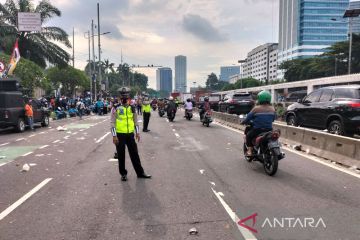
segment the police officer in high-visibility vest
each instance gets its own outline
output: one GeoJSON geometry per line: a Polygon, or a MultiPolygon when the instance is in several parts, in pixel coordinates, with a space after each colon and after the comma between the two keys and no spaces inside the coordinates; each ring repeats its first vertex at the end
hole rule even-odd
{"type": "Polygon", "coordinates": [[[149,123],[151,115],[151,109],[150,102],[147,98],[142,105],[143,117],[143,132],[150,132],[150,130],[148,128],[149,123]]]}
{"type": "Polygon", "coordinates": [[[121,181],[127,181],[127,171],[125,167],[125,146],[127,146],[130,157],[134,168],[138,178],[151,178],[151,176],[146,174],[145,173],[142,167],[135,138],[140,141],[139,127],[137,121],[137,117],[135,107],[129,105],[130,93],[130,89],[125,87],[119,89],[120,101],[121,102],[114,112],[111,117],[111,130],[113,138],[113,142],[116,146],[117,151],[118,155],[119,171],[121,176],[121,181]]]}

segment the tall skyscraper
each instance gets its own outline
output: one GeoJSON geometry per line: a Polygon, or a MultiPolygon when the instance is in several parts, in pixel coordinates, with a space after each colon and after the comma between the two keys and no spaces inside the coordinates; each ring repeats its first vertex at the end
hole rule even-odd
{"type": "Polygon", "coordinates": [[[187,91],[187,61],[186,56],[185,56],[180,55],[175,57],[175,90],[183,93],[187,91]]]}
{"type": "Polygon", "coordinates": [[[165,91],[169,93],[173,92],[172,91],[172,70],[173,69],[164,67],[162,68],[158,68],[156,72],[157,86],[157,90],[161,91],[165,91]]]}
{"type": "MultiPolygon", "coordinates": [[[[353,19],[353,33],[360,34],[360,17],[357,17],[353,19]]],[[[358,1],[352,1],[351,0],[350,5],[349,9],[360,9],[360,0],[356,0],[358,1]]]]}
{"type": "Polygon", "coordinates": [[[348,23],[343,18],[344,12],[349,6],[349,0],[280,0],[279,23],[279,50],[278,59],[279,63],[288,60],[307,57],[322,54],[327,47],[337,42],[347,40],[348,28],[348,23]]]}
{"type": "Polygon", "coordinates": [[[219,80],[229,82],[231,76],[238,75],[240,74],[240,66],[223,66],[221,67],[220,68],[220,76],[219,80]]]}

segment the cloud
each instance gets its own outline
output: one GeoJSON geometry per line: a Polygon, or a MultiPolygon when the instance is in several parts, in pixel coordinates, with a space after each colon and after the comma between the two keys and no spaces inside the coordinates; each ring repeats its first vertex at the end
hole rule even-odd
{"type": "Polygon", "coordinates": [[[222,42],[227,40],[227,38],[206,19],[201,17],[201,16],[193,14],[188,14],[184,16],[182,24],[183,28],[188,32],[201,39],[205,41],[214,42],[222,42]]]}

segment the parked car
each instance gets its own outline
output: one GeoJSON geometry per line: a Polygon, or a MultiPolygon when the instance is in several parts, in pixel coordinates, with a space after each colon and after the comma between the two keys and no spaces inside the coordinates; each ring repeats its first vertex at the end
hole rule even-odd
{"type": "Polygon", "coordinates": [[[226,112],[230,114],[236,114],[240,115],[241,114],[245,114],[249,113],[254,106],[255,102],[251,94],[249,93],[235,93],[233,94],[227,94],[222,101],[219,102],[219,111],[222,112],[226,112]]]}
{"type": "Polygon", "coordinates": [[[327,129],[330,133],[342,135],[352,135],[360,132],[360,85],[344,85],[342,86],[335,86],[322,88],[314,91],[304,98],[293,104],[288,107],[285,116],[286,121],[288,125],[312,127],[312,128],[323,129],[327,129]]]}
{"type": "MultiPolygon", "coordinates": [[[[0,88],[0,128],[14,127],[16,131],[21,132],[25,130],[27,124],[26,120],[24,107],[25,103],[23,93],[15,89],[5,88],[0,88]]],[[[34,123],[41,123],[42,126],[49,126],[49,117],[50,113],[47,109],[43,107],[41,101],[33,100],[32,102],[34,118],[34,123]]],[[[15,84],[15,80],[13,84],[9,79],[9,85],[15,84]]],[[[6,81],[5,79],[0,81],[6,81]]]]}
{"type": "Polygon", "coordinates": [[[297,102],[298,99],[303,99],[306,95],[307,97],[307,90],[300,90],[302,91],[297,91],[290,93],[289,94],[285,99],[285,102],[297,102]]]}

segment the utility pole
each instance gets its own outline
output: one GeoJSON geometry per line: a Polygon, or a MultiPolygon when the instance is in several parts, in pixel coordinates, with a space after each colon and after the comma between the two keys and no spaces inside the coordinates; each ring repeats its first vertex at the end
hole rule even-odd
{"type": "Polygon", "coordinates": [[[350,33],[349,39],[350,37],[349,42],[349,52],[348,69],[348,74],[351,74],[352,66],[352,43],[353,39],[352,26],[353,19],[351,16],[349,19],[349,35],[350,33]]]}
{"type": "Polygon", "coordinates": [[[99,69],[99,79],[100,85],[102,85],[102,81],[101,64],[101,45],[100,38],[101,40],[100,32],[101,28],[100,30],[100,18],[99,3],[97,3],[97,14],[98,20],[97,18],[98,22],[98,51],[99,51],[98,55],[99,55],[98,59],[99,67],[98,65],[99,69]]]}
{"type": "MultiPolygon", "coordinates": [[[[92,27],[91,25],[92,31],[91,37],[92,39],[92,49],[93,61],[92,66],[93,64],[93,68],[92,75],[93,73],[91,80],[93,85],[93,82],[95,82],[94,86],[95,92],[95,101],[96,99],[96,86],[97,80],[96,82],[96,77],[94,77],[96,73],[95,60],[95,53],[94,36],[94,22],[92,19],[92,27]]],[[[93,93],[92,91],[91,96],[93,93]]]]}
{"type": "Polygon", "coordinates": [[[91,56],[91,40],[90,31],[88,31],[88,54],[89,54],[88,58],[89,56],[88,63],[89,61],[88,66],[89,71],[90,83],[90,94],[91,92],[90,96],[91,104],[92,102],[92,80],[93,82],[92,77],[92,73],[91,56]]]}
{"type": "Polygon", "coordinates": [[[73,29],[73,53],[72,58],[73,64],[73,68],[75,68],[75,43],[74,36],[75,32],[74,31],[74,26],[73,29]]]}

